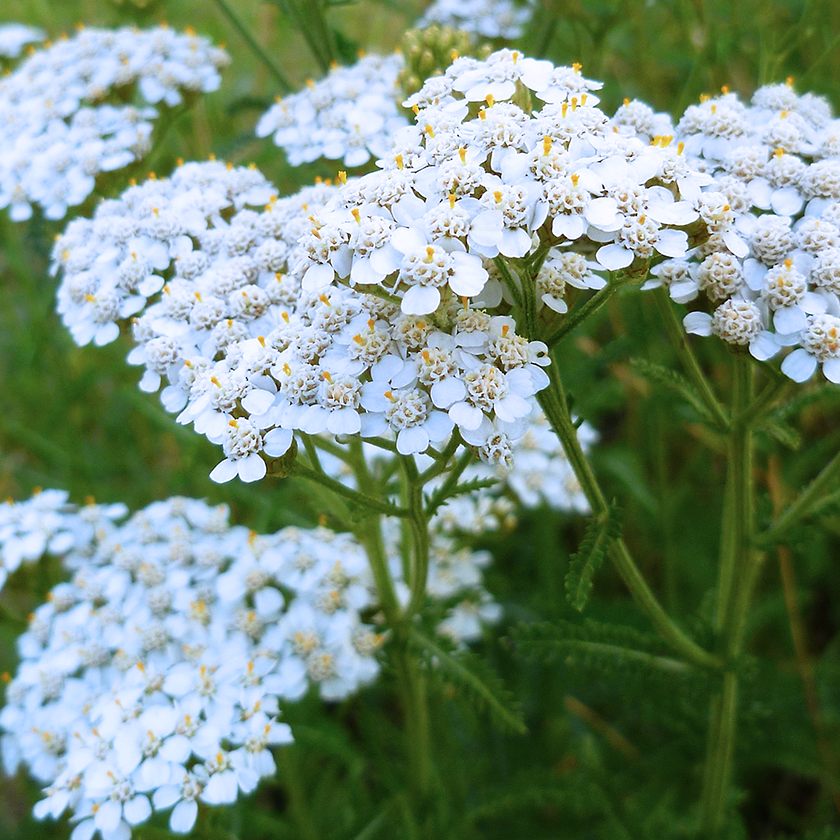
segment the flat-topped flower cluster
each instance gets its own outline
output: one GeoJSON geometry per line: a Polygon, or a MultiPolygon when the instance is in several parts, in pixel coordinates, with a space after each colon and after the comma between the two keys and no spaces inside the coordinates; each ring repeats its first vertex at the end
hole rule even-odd
{"type": "Polygon", "coordinates": [[[810,94],[796,95],[791,83],[759,87],[748,106],[730,92],[689,107],[676,126],[676,135],[685,143],[685,155],[715,177],[716,188],[726,199],[718,214],[731,218],[730,235],[722,236],[712,225],[710,239],[684,259],[664,262],[657,267],[657,279],[648,285],[665,285],[677,302],[688,302],[701,294],[715,306],[713,313],[693,312],[684,318],[687,331],[703,335],[715,334],[731,344],[746,346],[757,359],[768,359],[784,348],[796,348],[782,361],[782,371],[797,382],[808,380],[821,365],[825,378],[840,383],[840,145],[840,121],[833,119],[828,101],[810,94]]]}
{"type": "Polygon", "coordinates": [[[0,162],[0,208],[8,207],[13,221],[29,219],[36,204],[50,220],[63,218],[69,207],[80,205],[92,192],[98,175],[120,169],[141,158],[149,151],[157,106],[175,107],[188,95],[216,90],[220,83],[219,69],[230,61],[226,53],[192,32],[183,34],[163,27],[146,31],[129,28],[115,30],[84,29],[69,39],[62,39],[24,60],[11,74],[0,80],[0,143],[5,151],[0,162]]]}
{"type": "MultiPolygon", "coordinates": [[[[278,721],[281,703],[298,699],[313,686],[324,700],[345,699],[378,675],[377,653],[386,638],[362,618],[377,613],[377,595],[364,550],[352,537],[327,530],[287,528],[272,535],[260,535],[229,523],[227,507],[181,498],[155,503],[119,524],[127,511],[120,505],[73,507],[62,491],[43,491],[28,502],[3,505],[0,547],[33,560],[45,553],[59,556],[73,578],[54,587],[17,643],[22,664],[7,687],[7,702],[0,715],[3,761],[8,773],[22,763],[47,788],[35,816],[58,818],[68,809],[78,824],[75,836],[130,837],[130,826],[147,821],[153,810],[173,809],[169,826],[178,833],[192,829],[199,801],[209,805],[228,804],[276,771],[271,747],[292,741],[290,727],[278,721]]],[[[502,611],[482,586],[482,573],[490,554],[464,548],[436,529],[433,535],[428,596],[440,605],[439,631],[461,644],[481,636],[483,624],[498,620],[502,611]]],[[[399,526],[391,522],[386,541],[398,597],[406,603],[410,593],[403,579],[399,526]]]]}

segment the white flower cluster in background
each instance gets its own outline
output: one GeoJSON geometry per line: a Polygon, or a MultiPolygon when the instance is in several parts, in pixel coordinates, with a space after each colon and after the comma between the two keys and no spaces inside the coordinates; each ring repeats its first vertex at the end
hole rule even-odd
{"type": "Polygon", "coordinates": [[[17,23],[0,24],[0,58],[13,59],[19,57],[26,45],[42,42],[46,37],[46,32],[39,28],[17,23]]]}
{"type": "Polygon", "coordinates": [[[185,95],[213,91],[220,85],[219,69],[230,61],[226,53],[192,32],[182,34],[163,27],[146,31],[129,28],[115,30],[85,29],[30,56],[0,82],[0,144],[5,152],[0,160],[0,208],[8,208],[14,222],[30,218],[33,204],[40,207],[48,219],[63,219],[69,208],[80,204],[92,193],[97,175],[117,170],[145,156],[151,148],[151,136],[158,106],[179,106],[185,95]]]}
{"type": "MultiPolygon", "coordinates": [[[[190,323],[186,316],[201,301],[194,295],[204,293],[204,308],[222,307],[209,326],[228,317],[227,301],[231,293],[249,285],[249,280],[267,274],[276,287],[274,265],[283,266],[282,242],[279,263],[273,254],[265,256],[262,269],[249,256],[244,263],[237,258],[254,244],[255,237],[266,238],[249,226],[236,224],[235,212],[246,205],[266,205],[275,193],[271,184],[256,170],[211,161],[180,166],[170,179],[152,179],[124,191],[119,199],[100,202],[92,219],[79,218],[70,223],[53,248],[53,273],[61,268],[64,276],[58,295],[58,309],[76,341],[82,346],[92,341],[100,345],[114,341],[119,333],[118,323],[144,310],[150,298],[161,292],[167,278],[173,280],[162,297],[166,305],[158,317],[186,329],[190,323]],[[206,279],[202,286],[192,284],[195,277],[206,279]]],[[[197,312],[191,322],[199,330],[203,324],[197,312]]],[[[265,215],[266,225],[271,225],[275,217],[265,215]]],[[[158,364],[149,366],[153,370],[166,370],[158,364]]]]}
{"type": "Polygon", "coordinates": [[[435,0],[426,9],[416,25],[418,29],[434,24],[460,29],[480,38],[513,40],[519,38],[532,15],[534,7],[532,1],[517,3],[512,0],[435,0]]]}
{"type": "MultiPolygon", "coordinates": [[[[514,445],[513,466],[509,471],[501,472],[496,468],[495,475],[503,483],[502,487],[511,493],[522,507],[532,509],[544,505],[556,510],[585,514],[590,512],[589,505],[560,442],[542,411],[536,408],[530,416],[527,432],[514,445]]],[[[598,439],[598,434],[588,423],[584,422],[579,425],[577,433],[583,451],[587,452],[598,439]]],[[[486,464],[479,464],[466,470],[462,480],[493,477],[494,473],[486,464]]]]}
{"type": "Polygon", "coordinates": [[[371,602],[366,556],[352,539],[326,530],[287,529],[265,537],[228,524],[227,508],[178,498],[152,505],[122,524],[101,526],[85,548],[71,550],[65,562],[74,572],[71,582],[57,585],[31,618],[28,631],[19,639],[20,668],[7,688],[7,704],[0,714],[4,765],[10,773],[22,762],[45,787],[46,798],[36,805],[35,816],[57,818],[68,809],[79,823],[73,837],[90,838],[97,830],[106,838],[130,836],[129,826],[144,822],[156,810],[172,809],[170,828],[186,833],[195,821],[198,800],[210,805],[231,803],[276,770],[270,747],[291,741],[290,727],[278,721],[279,701],[300,698],[312,684],[326,700],[344,699],[379,673],[375,655],[383,640],[358,616],[371,602]]]}
{"type": "Polygon", "coordinates": [[[686,303],[701,294],[713,304],[714,312],[693,311],[683,321],[688,332],[703,335],[715,334],[730,344],[746,346],[760,360],[769,359],[784,348],[795,348],[782,360],[781,370],[797,383],[809,379],[819,367],[829,381],[840,382],[840,126],[825,99],[810,94],[796,95],[790,83],[759,87],[748,106],[729,92],[688,108],[676,128],[677,137],[685,143],[685,155],[715,177],[714,193],[707,194],[700,212],[709,225],[712,238],[684,258],[661,263],[655,270],[658,278],[646,285],[666,285],[675,301],[686,303]],[[719,230],[722,223],[730,227],[728,235],[719,230]]]}
{"type": "Polygon", "coordinates": [[[325,78],[316,82],[310,81],[306,89],[277,101],[261,118],[256,129],[257,137],[273,136],[274,143],[285,151],[290,165],[295,166],[322,158],[342,160],[347,167],[361,166],[387,153],[394,133],[409,123],[398,107],[400,95],[397,78],[404,65],[402,56],[396,54],[389,56],[366,55],[351,67],[334,67],[325,78]]]}

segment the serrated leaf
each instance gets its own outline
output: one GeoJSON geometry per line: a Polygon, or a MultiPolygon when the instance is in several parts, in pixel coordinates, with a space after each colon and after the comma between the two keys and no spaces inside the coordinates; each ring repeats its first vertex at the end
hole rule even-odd
{"type": "Polygon", "coordinates": [[[630,363],[638,374],[652,383],[663,386],[676,393],[686,402],[707,422],[713,425],[717,425],[714,419],[708,410],[696,388],[684,377],[677,371],[671,368],[657,364],[641,358],[631,358],[630,363]]]}
{"type": "Polygon", "coordinates": [[[497,478],[477,478],[458,484],[444,493],[436,492],[427,500],[427,515],[431,516],[439,507],[451,499],[463,495],[498,486],[499,482],[497,478]]]}
{"type": "Polygon", "coordinates": [[[511,632],[518,648],[526,657],[538,659],[542,663],[563,657],[580,656],[599,659],[614,665],[625,665],[636,668],[650,668],[678,676],[688,673],[690,666],[681,661],[662,654],[663,642],[659,636],[643,633],[633,628],[616,625],[604,625],[589,620],[581,624],[566,621],[519,624],[511,632]]]}
{"type": "Polygon", "coordinates": [[[580,612],[584,609],[592,588],[594,575],[613,543],[621,534],[620,509],[614,501],[610,505],[605,517],[591,520],[579,549],[570,559],[570,566],[565,578],[566,597],[571,606],[580,612]]]}
{"type": "Polygon", "coordinates": [[[444,675],[455,686],[462,689],[466,697],[482,710],[486,710],[502,729],[523,735],[527,729],[517,702],[513,701],[499,676],[480,658],[470,651],[449,652],[440,644],[416,630],[412,630],[409,637],[412,646],[420,652],[437,673],[444,675]]]}

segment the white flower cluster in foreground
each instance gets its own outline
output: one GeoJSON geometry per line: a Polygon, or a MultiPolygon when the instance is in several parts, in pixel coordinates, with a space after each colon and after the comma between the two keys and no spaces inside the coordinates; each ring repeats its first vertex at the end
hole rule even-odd
{"type": "Polygon", "coordinates": [[[402,56],[395,54],[385,57],[374,55],[363,56],[357,63],[349,67],[334,67],[325,78],[316,82],[309,80],[307,88],[293,95],[278,100],[261,118],[255,131],[260,138],[273,135],[274,143],[285,151],[290,165],[295,166],[322,158],[342,160],[347,167],[363,166],[371,159],[386,155],[394,133],[409,122],[397,106],[400,95],[397,78],[404,65],[402,56]]]}
{"type": "MultiPolygon", "coordinates": [[[[155,810],[172,810],[169,825],[178,834],[192,830],[199,804],[228,805],[276,771],[271,747],[292,741],[290,727],[278,721],[281,702],[297,700],[313,685],[325,701],[345,699],[378,675],[377,653],[385,640],[360,615],[377,611],[375,589],[364,551],[352,537],[327,530],[287,528],[268,536],[229,524],[227,508],[179,497],[153,504],[121,524],[122,505],[71,507],[61,491],[44,491],[28,502],[4,506],[0,538],[4,550],[18,538],[31,556],[37,551],[60,554],[73,579],[54,587],[45,604],[36,609],[17,645],[22,664],[7,687],[7,704],[0,713],[3,764],[10,774],[22,763],[45,788],[46,797],[35,806],[35,816],[58,818],[68,809],[77,824],[73,840],[89,840],[98,831],[104,840],[123,840],[155,810]]],[[[433,534],[428,596],[441,606],[439,631],[461,644],[479,637],[484,623],[496,621],[502,612],[482,586],[482,571],[490,555],[458,547],[450,537],[433,534]]],[[[391,522],[386,535],[397,592],[403,603],[409,599],[401,562],[399,525],[391,522]]]]}
{"type": "Polygon", "coordinates": [[[278,722],[278,699],[297,699],[314,683],[326,700],[346,697],[378,674],[375,653],[383,639],[359,619],[359,611],[371,605],[366,558],[353,539],[321,529],[309,532],[292,529],[261,537],[228,523],[226,510],[182,498],[152,505],[123,524],[100,529],[86,551],[71,552],[65,563],[76,571],[71,582],[55,586],[47,603],[35,611],[18,647],[23,662],[7,690],[7,704],[0,714],[4,762],[9,773],[22,761],[46,787],[46,798],[36,805],[36,816],[57,818],[68,808],[79,822],[73,838],[90,838],[97,829],[105,839],[130,836],[129,826],[146,821],[154,809],[172,809],[170,828],[181,833],[193,827],[199,801],[212,805],[230,803],[276,769],[269,747],[291,741],[289,726],[278,722]]]}
{"type": "Polygon", "coordinates": [[[422,28],[435,24],[462,30],[480,38],[513,40],[520,37],[533,12],[533,2],[516,3],[512,0],[435,0],[426,9],[416,26],[422,28]]]}
{"type": "Polygon", "coordinates": [[[41,42],[46,38],[46,32],[39,28],[17,23],[0,24],[0,58],[13,59],[19,57],[26,45],[41,42]]]}
{"type": "Polygon", "coordinates": [[[799,383],[810,378],[820,366],[827,380],[840,383],[840,123],[833,117],[827,101],[811,94],[797,95],[789,83],[758,88],[748,106],[730,92],[689,107],[677,126],[677,136],[685,142],[685,154],[713,175],[723,200],[716,209],[709,205],[701,214],[734,223],[728,235],[722,236],[711,223],[712,238],[684,259],[664,262],[656,268],[657,279],[648,285],[665,284],[676,301],[687,302],[701,293],[713,304],[714,313],[692,312],[684,318],[687,331],[703,335],[715,334],[731,344],[748,346],[753,356],[764,361],[784,348],[795,348],[782,362],[782,372],[799,383]]]}
{"type": "Polygon", "coordinates": [[[0,164],[0,208],[8,207],[14,222],[30,218],[33,204],[40,206],[48,219],[59,219],[91,194],[97,175],[122,168],[146,155],[151,146],[151,137],[157,104],[173,107],[182,102],[184,95],[215,90],[220,84],[219,69],[230,61],[225,52],[193,33],[181,34],[164,27],[147,31],[125,28],[117,30],[85,29],[28,57],[9,75],[0,80],[0,146],[4,149],[0,164]],[[125,104],[136,100],[142,105],[125,104]]]}
{"type": "Polygon", "coordinates": [[[510,317],[489,315],[453,300],[433,318],[403,314],[397,305],[340,286],[313,293],[301,292],[300,280],[310,263],[311,244],[305,252],[293,243],[303,234],[306,242],[317,238],[312,220],[330,194],[328,186],[310,188],[293,197],[269,203],[263,212],[231,209],[247,201],[265,201],[269,188],[258,172],[213,163],[184,165],[170,181],[156,180],[128,190],[120,200],[101,204],[93,220],[76,220],[54,246],[55,265],[64,271],[58,307],[77,341],[104,343],[117,337],[119,320],[135,315],[134,335],[140,345],[129,360],[147,365],[141,387],[154,392],[165,378],[164,403],[211,440],[222,444],[226,457],[212,475],[217,480],[262,478],[267,468],[260,452],[274,458],[288,451],[294,432],[377,435],[393,431],[401,452],[420,452],[446,439],[455,427],[493,463],[509,461],[511,440],[525,433],[530,396],[547,384],[545,346],[517,337],[510,317]]]}

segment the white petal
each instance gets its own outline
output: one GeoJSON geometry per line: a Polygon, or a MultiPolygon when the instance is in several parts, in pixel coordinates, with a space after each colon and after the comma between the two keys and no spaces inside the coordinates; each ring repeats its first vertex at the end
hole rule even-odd
{"type": "Polygon", "coordinates": [[[609,270],[617,270],[628,266],[633,262],[634,258],[633,253],[617,243],[612,243],[601,247],[596,254],[596,258],[599,264],[609,270]]]}
{"type": "Polygon", "coordinates": [[[687,234],[683,231],[667,229],[660,231],[659,238],[655,244],[656,250],[661,254],[671,257],[683,257],[688,249],[688,241],[687,234]]]}
{"type": "Polygon", "coordinates": [[[807,381],[814,373],[817,367],[817,359],[806,352],[803,348],[799,348],[795,350],[783,360],[781,367],[782,372],[794,381],[799,383],[807,381]]]}
{"type": "Polygon", "coordinates": [[[241,404],[244,409],[251,415],[261,415],[271,407],[275,399],[275,395],[268,391],[260,389],[251,391],[242,399],[241,404]]]}
{"type": "Polygon", "coordinates": [[[209,478],[216,483],[225,483],[233,479],[237,474],[238,470],[235,462],[229,459],[225,459],[216,466],[211,472],[209,478]]]}
{"type": "Polygon", "coordinates": [[[256,453],[254,453],[236,462],[238,475],[243,482],[250,483],[262,479],[266,474],[267,469],[265,461],[256,453]]]}
{"type": "Polygon", "coordinates": [[[198,809],[197,803],[194,800],[190,801],[182,801],[175,807],[170,817],[169,826],[170,830],[179,834],[185,834],[190,832],[196,820],[198,809]]]}
{"type": "Polygon", "coordinates": [[[712,316],[707,313],[699,312],[693,312],[686,315],[682,321],[687,333],[705,336],[710,336],[712,333],[711,327],[712,321],[712,316]]]}
{"type": "Polygon", "coordinates": [[[833,383],[840,384],[840,358],[832,358],[825,361],[822,368],[824,376],[833,383]]]}
{"type": "Polygon", "coordinates": [[[793,305],[782,307],[775,311],[773,318],[773,323],[777,332],[784,334],[790,334],[797,333],[804,329],[807,325],[807,318],[805,314],[798,305],[793,305]]]}
{"type": "Polygon", "coordinates": [[[401,309],[404,314],[424,315],[432,313],[436,310],[440,302],[440,293],[437,288],[429,286],[412,286],[406,293],[401,302],[401,309]]]}
{"type": "Polygon", "coordinates": [[[774,336],[770,331],[762,330],[759,334],[750,344],[749,349],[752,356],[760,361],[766,361],[777,353],[781,349],[774,336]]]}
{"type": "Polygon", "coordinates": [[[124,804],[124,815],[125,819],[129,824],[134,825],[143,822],[148,819],[151,814],[152,809],[148,798],[144,795],[138,795],[124,804]]]}
{"type": "Polygon", "coordinates": [[[430,440],[426,431],[420,426],[416,426],[406,429],[402,429],[397,436],[397,449],[399,453],[405,455],[423,452],[428,448],[430,440]]]}

